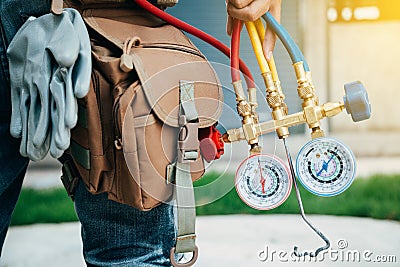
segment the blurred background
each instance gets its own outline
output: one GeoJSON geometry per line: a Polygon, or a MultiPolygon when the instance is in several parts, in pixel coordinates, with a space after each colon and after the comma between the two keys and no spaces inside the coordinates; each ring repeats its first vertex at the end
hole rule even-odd
{"type": "MultiPolygon", "coordinates": [[[[307,213],[317,214],[321,217],[313,217],[333,238],[346,237],[349,244],[358,249],[371,249],[376,252],[396,255],[397,261],[384,266],[399,266],[400,256],[400,138],[400,77],[398,73],[400,58],[400,0],[282,0],[282,23],[301,48],[309,64],[320,103],[342,101],[344,84],[356,80],[361,81],[367,89],[372,108],[372,115],[370,120],[354,123],[346,112],[322,122],[327,136],[336,137],[350,147],[357,159],[357,178],[353,185],[342,195],[332,198],[323,198],[312,195],[303,189],[302,193],[307,213]]],[[[319,241],[300,220],[298,215],[276,215],[281,214],[298,214],[298,207],[293,193],[281,207],[267,212],[258,212],[247,207],[241,202],[233,188],[233,178],[236,168],[248,153],[247,144],[243,143],[227,145],[224,157],[208,166],[207,175],[196,186],[211,185],[205,190],[198,189],[196,200],[203,205],[198,208],[198,215],[226,215],[224,216],[199,216],[199,237],[203,233],[201,241],[207,246],[198,266],[254,266],[258,263],[256,253],[267,241],[279,248],[292,249],[293,242],[303,241],[312,247],[319,246],[319,241]],[[264,214],[256,218],[239,217],[243,214],[264,214]],[[230,237],[233,232],[239,235],[240,242],[230,237]],[[261,223],[266,231],[256,231],[261,223]],[[225,216],[228,214],[242,214],[238,217],[225,216]],[[213,236],[218,236],[218,242],[213,241],[213,236]]],[[[57,253],[51,246],[43,245],[33,257],[40,257],[42,251],[47,251],[47,260],[52,252],[59,259],[66,255],[80,258],[79,224],[55,224],[37,225],[37,223],[62,223],[76,220],[72,202],[67,197],[59,182],[60,167],[56,161],[49,158],[41,162],[30,164],[23,191],[13,218],[13,225],[32,225],[27,228],[21,227],[12,227],[3,252],[4,256],[0,266],[46,266],[32,261],[24,261],[25,254],[20,253],[21,240],[25,240],[27,251],[33,249],[31,245],[42,241],[46,233],[54,237],[61,233],[58,227],[63,226],[64,237],[59,237],[60,243],[69,244],[57,253]],[[28,238],[31,234],[30,229],[43,234],[36,234],[31,244],[28,238]],[[70,239],[66,243],[62,238],[70,239]]],[[[229,46],[230,38],[226,34],[226,21],[225,0],[181,0],[176,7],[168,9],[168,12],[216,37],[229,46]]],[[[192,36],[193,41],[213,64],[224,87],[225,108],[219,124],[222,130],[240,126],[240,120],[236,113],[235,97],[230,82],[229,61],[220,52],[192,36]]],[[[274,54],[290,114],[301,110],[301,103],[297,95],[297,85],[290,58],[278,39],[274,54]]],[[[247,63],[256,79],[260,104],[258,111],[262,122],[270,119],[269,110],[264,99],[265,93],[258,66],[245,30],[241,40],[241,58],[247,63]]],[[[304,126],[298,126],[290,129],[289,147],[294,158],[299,150],[310,138],[309,130],[304,126]]],[[[264,152],[273,153],[285,158],[282,144],[272,133],[262,138],[264,152]]],[[[81,258],[71,265],[63,265],[61,260],[56,266],[83,266],[81,258]]],[[[350,265],[344,262],[335,266],[350,265]]]]}
{"type": "MultiPolygon", "coordinates": [[[[397,103],[400,96],[399,86],[400,82],[397,64],[400,59],[400,50],[397,45],[400,40],[400,2],[395,0],[291,0],[282,2],[282,23],[300,47],[309,63],[317,93],[321,103],[341,100],[344,94],[343,84],[360,79],[367,88],[372,108],[372,116],[370,120],[354,124],[346,112],[329,120],[324,127],[330,135],[350,144],[355,154],[362,157],[381,156],[400,156],[400,107],[397,103]]],[[[201,1],[183,1],[176,7],[170,10],[171,13],[217,37],[228,45],[229,39],[225,32],[225,6],[223,1],[203,0],[201,1]],[[187,10],[196,10],[188,13],[187,10]]],[[[290,113],[301,110],[301,103],[297,95],[295,75],[288,55],[278,39],[274,54],[290,113]]],[[[241,57],[250,67],[260,89],[260,94],[264,91],[261,76],[249,41],[244,30],[242,34],[241,47],[241,57]]],[[[193,37],[194,42],[199,46],[209,60],[228,65],[229,61],[216,50],[193,37]]],[[[235,111],[235,104],[228,71],[220,71],[219,75],[224,86],[226,103],[235,111]]],[[[220,120],[228,128],[240,125],[239,119],[231,120],[235,115],[228,114],[220,120]]],[[[260,118],[268,120],[269,112],[264,104],[259,107],[260,118]]],[[[302,126],[291,130],[292,134],[309,134],[302,126]]],[[[262,101],[261,95],[258,99],[262,101]]]]}

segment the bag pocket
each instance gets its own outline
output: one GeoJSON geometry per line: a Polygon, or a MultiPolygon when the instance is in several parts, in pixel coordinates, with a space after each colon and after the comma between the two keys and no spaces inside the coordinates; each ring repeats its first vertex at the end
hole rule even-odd
{"type": "MultiPolygon", "coordinates": [[[[116,122],[116,158],[115,162],[116,170],[115,176],[110,194],[110,199],[133,206],[141,210],[148,210],[162,203],[171,200],[173,193],[173,184],[167,182],[166,178],[168,175],[168,166],[172,163],[176,161],[177,153],[177,147],[179,128],[167,124],[158,117],[148,103],[141,84],[134,83],[115,101],[114,121],[116,122]]],[[[204,174],[204,165],[202,159],[199,154],[198,160],[192,163],[191,170],[193,181],[198,179],[204,174]]]]}
{"type": "Polygon", "coordinates": [[[76,166],[90,192],[95,193],[105,192],[109,190],[114,174],[113,169],[113,151],[107,148],[112,148],[113,138],[107,135],[108,129],[112,128],[112,123],[111,116],[106,115],[110,112],[112,104],[110,101],[112,98],[110,85],[97,70],[93,70],[92,75],[89,92],[84,98],[78,101],[78,123],[71,133],[71,141],[70,152],[74,160],[76,166]]]}

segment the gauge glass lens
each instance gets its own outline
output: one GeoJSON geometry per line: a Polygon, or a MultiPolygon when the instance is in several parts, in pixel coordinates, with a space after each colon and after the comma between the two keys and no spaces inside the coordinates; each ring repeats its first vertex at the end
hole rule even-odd
{"type": "Polygon", "coordinates": [[[262,210],[267,210],[275,208],[282,204],[286,200],[290,193],[292,185],[292,181],[288,169],[283,161],[276,156],[267,154],[256,154],[245,159],[240,165],[236,173],[235,180],[236,189],[241,199],[249,206],[255,209],[262,210]]]}
{"type": "Polygon", "coordinates": [[[339,194],[344,191],[350,186],[354,179],[356,170],[356,166],[354,157],[351,151],[342,143],[334,139],[325,137],[312,140],[302,147],[297,157],[296,164],[297,177],[305,188],[312,193],[321,196],[333,196],[339,194]]]}

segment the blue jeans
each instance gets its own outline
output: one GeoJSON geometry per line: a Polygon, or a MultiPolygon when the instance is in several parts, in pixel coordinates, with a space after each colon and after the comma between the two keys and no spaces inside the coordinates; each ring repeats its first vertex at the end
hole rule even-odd
{"type": "MultiPolygon", "coordinates": [[[[169,252],[174,243],[175,231],[172,205],[164,204],[148,212],[141,212],[129,206],[110,201],[105,194],[93,195],[89,193],[81,181],[76,191],[75,198],[75,206],[77,214],[82,226],[83,255],[88,266],[141,266],[145,267],[156,266],[170,266],[169,252]]],[[[11,109],[8,65],[6,55],[6,48],[19,28],[30,15],[38,16],[49,11],[50,7],[50,0],[0,0],[0,29],[1,33],[0,46],[0,191],[0,254],[9,225],[11,216],[17,201],[28,164],[28,159],[21,157],[19,153],[19,140],[12,138],[9,133],[11,109]]]]}
{"type": "Polygon", "coordinates": [[[75,208],[82,225],[81,229],[84,251],[84,257],[87,262],[96,266],[141,266],[145,267],[156,266],[170,266],[169,257],[169,252],[174,243],[173,205],[163,204],[147,212],[143,212],[126,205],[107,200],[107,194],[93,195],[86,190],[83,182],[81,182],[77,189],[75,197],[75,208]]]}

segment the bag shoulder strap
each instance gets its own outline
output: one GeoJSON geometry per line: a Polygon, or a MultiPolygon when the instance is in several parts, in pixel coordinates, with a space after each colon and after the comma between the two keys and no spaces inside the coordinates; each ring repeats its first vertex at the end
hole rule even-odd
{"type": "Polygon", "coordinates": [[[175,246],[171,250],[170,259],[173,266],[192,266],[197,259],[198,251],[195,241],[196,240],[195,227],[196,214],[194,192],[190,170],[190,163],[198,158],[199,154],[198,128],[199,126],[197,112],[194,103],[194,82],[180,81],[180,131],[178,145],[178,160],[176,164],[174,173],[175,177],[175,193],[177,209],[177,234],[175,246]],[[175,253],[186,253],[193,252],[192,259],[188,262],[184,264],[177,263],[175,259],[175,253]]]}

